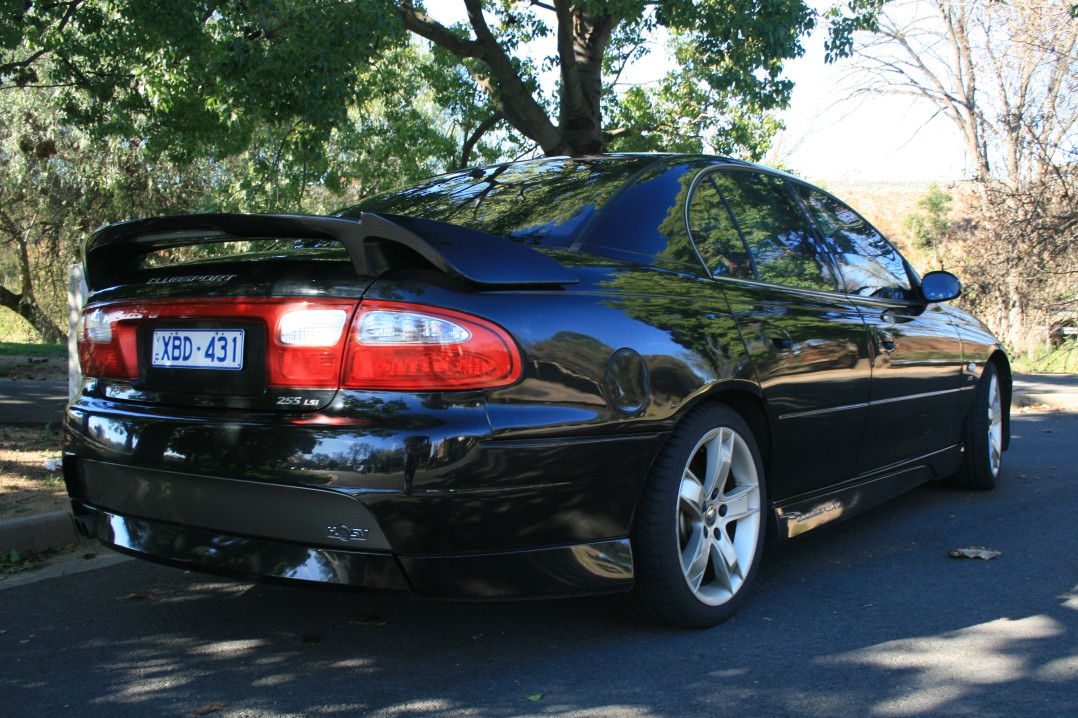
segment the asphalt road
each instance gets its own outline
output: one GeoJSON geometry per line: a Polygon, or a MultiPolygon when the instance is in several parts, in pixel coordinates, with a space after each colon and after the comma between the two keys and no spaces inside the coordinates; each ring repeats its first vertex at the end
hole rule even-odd
{"type": "Polygon", "coordinates": [[[41,426],[50,423],[58,427],[63,420],[68,391],[68,381],[45,380],[47,381],[0,379],[0,424],[25,425],[41,426]]]}
{"type": "Polygon", "coordinates": [[[489,604],[420,602],[401,598],[232,582],[136,561],[22,585],[0,584],[0,715],[190,716],[203,709],[222,716],[586,716],[1074,716],[1078,710],[1078,548],[1073,513],[1078,501],[1078,413],[1017,415],[1000,489],[984,494],[925,487],[865,515],[767,553],[759,584],[745,609],[729,623],[702,633],[668,630],[624,619],[607,599],[489,604]],[[949,549],[981,545],[1003,551],[995,560],[951,559],[949,549]]]}

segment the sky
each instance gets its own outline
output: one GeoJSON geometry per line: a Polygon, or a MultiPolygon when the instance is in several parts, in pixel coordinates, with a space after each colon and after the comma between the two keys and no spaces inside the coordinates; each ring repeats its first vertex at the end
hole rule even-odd
{"type": "Polygon", "coordinates": [[[934,107],[908,98],[881,97],[863,101],[842,101],[841,79],[847,65],[824,63],[822,35],[808,39],[806,56],[788,63],[787,76],[796,83],[791,106],[782,116],[788,129],[777,140],[774,153],[786,166],[808,179],[831,181],[951,181],[964,178],[966,159],[961,139],[953,123],[941,116],[933,117],[934,107]]]}

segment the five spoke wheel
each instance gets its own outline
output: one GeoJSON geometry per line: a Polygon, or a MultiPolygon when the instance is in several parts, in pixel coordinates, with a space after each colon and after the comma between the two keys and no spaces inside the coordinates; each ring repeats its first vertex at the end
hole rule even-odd
{"type": "Polygon", "coordinates": [[[737,592],[744,582],[755,553],[761,518],[759,477],[752,454],[743,438],[730,427],[720,427],[707,432],[696,444],[681,478],[677,508],[677,534],[682,572],[688,586],[701,602],[713,606],[726,602],[737,592]]]}
{"type": "Polygon", "coordinates": [[[763,547],[764,508],[766,496],[762,464],[752,431],[738,413],[723,405],[708,404],[692,409],[678,425],[655,462],[642,495],[632,535],[636,584],[628,602],[645,617],[658,622],[687,627],[715,626],[736,612],[757,570],[763,547]]]}

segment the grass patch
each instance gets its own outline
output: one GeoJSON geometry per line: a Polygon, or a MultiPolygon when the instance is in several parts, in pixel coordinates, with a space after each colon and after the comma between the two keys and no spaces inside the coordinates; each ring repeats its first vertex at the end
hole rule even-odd
{"type": "Polygon", "coordinates": [[[1078,341],[1071,340],[1051,349],[1041,349],[1029,355],[1020,355],[1012,358],[1013,369],[1019,373],[1072,374],[1078,374],[1078,341]]]}
{"type": "Polygon", "coordinates": [[[23,356],[67,357],[67,344],[41,344],[10,342],[0,342],[0,356],[23,356]]]}

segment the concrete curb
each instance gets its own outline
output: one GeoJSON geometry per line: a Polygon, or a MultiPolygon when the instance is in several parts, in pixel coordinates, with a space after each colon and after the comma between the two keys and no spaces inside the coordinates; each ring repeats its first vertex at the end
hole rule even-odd
{"type": "Polygon", "coordinates": [[[1078,375],[1069,375],[1028,374],[1014,376],[1012,403],[1012,407],[1017,409],[1044,406],[1050,410],[1065,411],[1078,411],[1078,375]]]}
{"type": "Polygon", "coordinates": [[[57,550],[78,544],[85,540],[77,534],[71,514],[67,511],[56,511],[50,513],[0,520],[0,553],[7,554],[13,549],[24,555],[31,552],[43,552],[51,550],[57,550]]]}
{"type": "MultiPolygon", "coordinates": [[[[22,553],[62,549],[88,540],[77,535],[70,515],[66,510],[52,513],[0,520],[0,552],[8,553],[13,548],[22,553]]],[[[1012,405],[1014,409],[1045,407],[1050,410],[1069,411],[1078,411],[1078,375],[1016,375],[1014,379],[1012,405]]]]}

